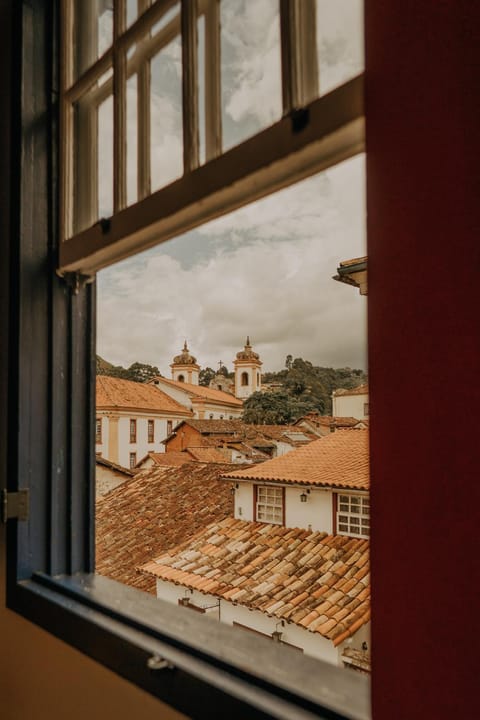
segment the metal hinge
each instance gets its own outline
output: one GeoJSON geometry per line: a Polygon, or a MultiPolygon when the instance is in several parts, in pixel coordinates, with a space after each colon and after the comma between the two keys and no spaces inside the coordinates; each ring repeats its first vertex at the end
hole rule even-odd
{"type": "Polygon", "coordinates": [[[23,489],[16,492],[7,492],[7,490],[2,490],[2,499],[1,516],[2,522],[6,523],[10,519],[15,519],[24,521],[29,519],[29,489],[23,489]]]}

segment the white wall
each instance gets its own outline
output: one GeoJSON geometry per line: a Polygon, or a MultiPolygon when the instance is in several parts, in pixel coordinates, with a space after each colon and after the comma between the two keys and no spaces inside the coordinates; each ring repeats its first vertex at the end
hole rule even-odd
{"type": "Polygon", "coordinates": [[[130,467],[130,453],[136,453],[136,461],[138,462],[150,452],[165,453],[165,446],[161,443],[167,436],[167,422],[172,421],[172,430],[183,418],[177,416],[163,417],[155,416],[155,413],[149,414],[135,412],[129,413],[122,413],[118,415],[118,457],[114,457],[115,451],[115,441],[109,427],[110,421],[108,415],[102,416],[101,412],[97,412],[97,417],[102,417],[102,444],[96,444],[96,452],[100,452],[103,457],[128,468],[130,467]],[[136,419],[136,443],[130,443],[130,419],[136,419]],[[148,443],[148,420],[154,420],[154,443],[148,443]]]}
{"type": "MultiPolygon", "coordinates": [[[[282,641],[300,648],[308,655],[335,665],[342,664],[339,651],[334,646],[332,642],[319,634],[311,632],[292,623],[282,624],[277,618],[268,616],[260,611],[252,610],[240,605],[235,605],[227,600],[221,599],[211,595],[189,590],[182,586],[166,581],[157,579],[157,597],[177,605],[180,597],[187,596],[192,604],[198,607],[208,608],[206,614],[231,626],[235,622],[270,637],[275,630],[282,631],[282,641]]],[[[185,608],[185,612],[192,612],[192,609],[185,608]]]]}
{"type": "Polygon", "coordinates": [[[118,472],[113,469],[97,464],[96,467],[95,481],[96,495],[98,497],[106,494],[126,481],[131,478],[129,476],[118,472]]]}
{"type": "MultiPolygon", "coordinates": [[[[240,419],[243,412],[243,407],[235,407],[231,408],[220,405],[213,402],[205,401],[200,404],[203,410],[204,408],[204,415],[203,419],[224,419],[226,420],[231,419],[240,419]],[[213,417],[209,418],[211,414],[213,417]]],[[[199,418],[199,413],[195,403],[193,403],[194,418],[199,418]]]]}
{"type": "Polygon", "coordinates": [[[255,367],[239,365],[235,367],[235,394],[237,398],[244,399],[248,397],[253,393],[261,390],[261,372],[260,367],[255,367]],[[242,375],[247,372],[248,378],[248,385],[242,385],[242,375]]]}
{"type": "Polygon", "coordinates": [[[234,499],[234,515],[235,519],[241,519],[247,521],[254,521],[253,510],[253,483],[238,483],[239,487],[236,489],[234,499]]]}
{"type": "MultiPolygon", "coordinates": [[[[285,487],[285,527],[310,529],[331,534],[333,530],[332,523],[332,494],[331,490],[313,489],[308,494],[305,487],[285,487]],[[302,503],[299,496],[305,492],[307,496],[307,501],[302,503]]],[[[234,518],[250,521],[254,521],[254,509],[253,505],[254,499],[253,483],[239,482],[234,496],[234,518]]]]}
{"type": "Polygon", "coordinates": [[[364,412],[364,407],[369,401],[369,397],[367,393],[359,395],[342,395],[338,396],[332,395],[333,415],[339,417],[354,417],[360,419],[368,417],[364,412]]]}
{"type": "Polygon", "coordinates": [[[332,494],[331,490],[313,489],[308,494],[306,488],[298,487],[287,487],[285,491],[285,521],[286,527],[311,529],[313,531],[332,533],[332,494]],[[299,496],[303,493],[307,493],[307,501],[302,503],[299,496]]]}
{"type": "Polygon", "coordinates": [[[190,410],[192,407],[191,397],[186,391],[179,388],[163,382],[161,378],[159,378],[152,382],[154,385],[185,407],[190,410]]]}

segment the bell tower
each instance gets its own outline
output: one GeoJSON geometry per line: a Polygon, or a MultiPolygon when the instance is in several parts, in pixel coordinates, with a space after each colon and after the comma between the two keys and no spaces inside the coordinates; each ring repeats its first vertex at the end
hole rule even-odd
{"type": "Polygon", "coordinates": [[[258,354],[253,351],[251,346],[249,337],[247,336],[245,345],[243,350],[237,353],[234,363],[235,379],[235,396],[240,399],[244,399],[248,397],[253,393],[261,390],[261,369],[262,363],[258,354]]]}
{"type": "Polygon", "coordinates": [[[176,381],[197,385],[199,384],[199,376],[200,366],[198,365],[194,356],[190,354],[187,344],[187,341],[185,340],[183,349],[180,355],[178,355],[173,358],[173,362],[170,366],[172,371],[172,379],[176,381]]]}

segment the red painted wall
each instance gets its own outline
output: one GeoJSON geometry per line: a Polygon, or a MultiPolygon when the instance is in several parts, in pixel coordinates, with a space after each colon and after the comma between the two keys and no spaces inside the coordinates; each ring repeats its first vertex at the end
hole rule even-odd
{"type": "Polygon", "coordinates": [[[466,0],[383,0],[366,0],[367,73],[366,77],[368,213],[370,376],[372,444],[373,708],[375,720],[446,720],[478,717],[479,559],[480,471],[479,433],[480,389],[480,3],[466,0]]]}

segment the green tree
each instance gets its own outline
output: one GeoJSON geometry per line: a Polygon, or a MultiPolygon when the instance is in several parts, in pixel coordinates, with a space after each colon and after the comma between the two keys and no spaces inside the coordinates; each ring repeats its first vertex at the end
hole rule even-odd
{"type": "Polygon", "coordinates": [[[199,375],[199,385],[206,387],[208,387],[211,381],[215,376],[215,372],[212,368],[208,367],[200,370],[199,375]]]}

